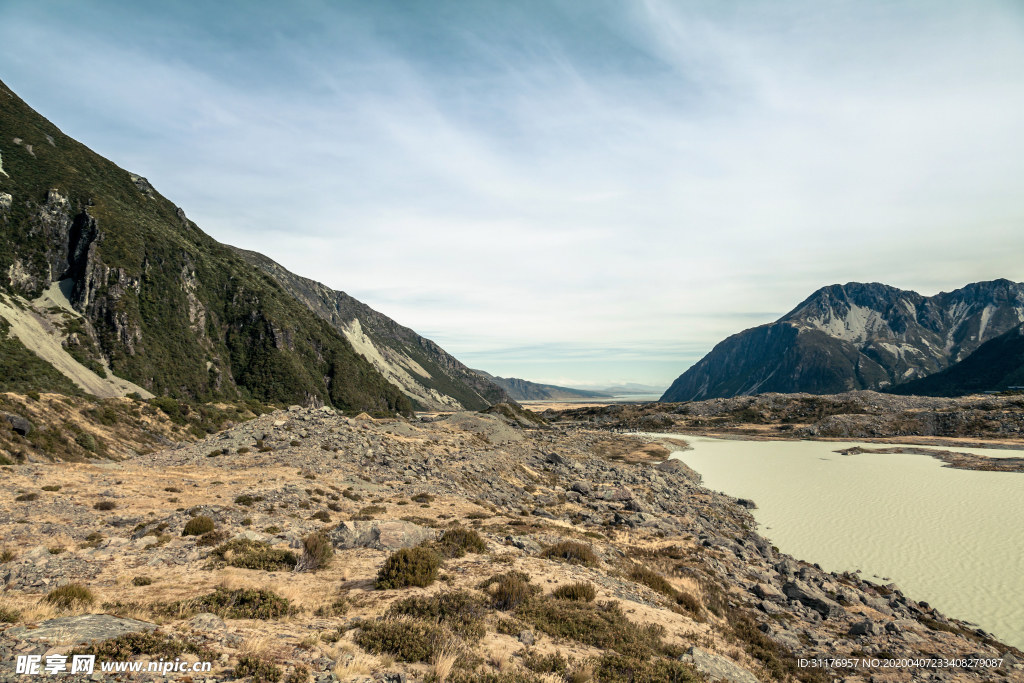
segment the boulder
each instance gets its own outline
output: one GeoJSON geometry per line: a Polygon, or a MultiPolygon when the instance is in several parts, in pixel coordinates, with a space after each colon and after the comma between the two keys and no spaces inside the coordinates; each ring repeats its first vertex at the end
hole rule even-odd
{"type": "Polygon", "coordinates": [[[624,487],[612,489],[603,493],[602,498],[603,500],[613,502],[622,502],[631,500],[633,496],[632,492],[628,489],[624,487]]]}
{"type": "Polygon", "coordinates": [[[91,614],[82,616],[61,617],[40,622],[37,628],[29,629],[25,627],[12,628],[4,633],[8,637],[39,642],[52,642],[59,645],[85,643],[97,640],[104,640],[130,633],[152,631],[158,628],[156,624],[133,619],[121,618],[103,614],[91,614]]]}
{"type": "Polygon", "coordinates": [[[787,596],[782,592],[770,584],[762,583],[758,583],[751,591],[761,599],[784,605],[787,601],[787,596]]]}
{"type": "Polygon", "coordinates": [[[362,547],[383,550],[394,550],[416,546],[426,540],[434,538],[435,531],[409,522],[399,521],[343,521],[329,533],[333,546],[339,549],[347,549],[362,547]]]}
{"type": "Polygon", "coordinates": [[[699,647],[691,647],[681,659],[692,663],[695,669],[703,674],[711,681],[728,681],[732,683],[758,683],[757,677],[749,671],[728,658],[699,647]]]}
{"type": "Polygon", "coordinates": [[[27,436],[32,431],[33,427],[32,423],[22,416],[6,412],[0,411],[0,416],[10,424],[13,431],[22,436],[27,436]]]}
{"type": "Polygon", "coordinates": [[[883,634],[883,627],[878,623],[871,620],[863,620],[852,625],[849,631],[850,635],[858,635],[875,636],[883,634]]]}
{"type": "Polygon", "coordinates": [[[591,485],[583,481],[579,481],[572,484],[571,489],[583,495],[590,496],[592,491],[591,485]]]}
{"type": "Polygon", "coordinates": [[[837,616],[845,614],[845,610],[837,603],[833,601],[823,592],[801,581],[796,580],[785,583],[781,591],[791,599],[797,600],[802,604],[818,612],[822,617],[837,616]]]}
{"type": "Polygon", "coordinates": [[[542,551],[539,544],[528,536],[515,536],[509,535],[505,539],[509,544],[530,554],[536,554],[542,551]]]}
{"type": "Polygon", "coordinates": [[[219,617],[210,613],[204,613],[196,616],[186,622],[186,625],[193,630],[202,631],[216,631],[225,629],[227,624],[219,617]]]}
{"type": "Polygon", "coordinates": [[[749,499],[740,498],[736,501],[738,505],[743,507],[747,509],[757,509],[757,506],[755,502],[749,499]]]}
{"type": "Polygon", "coordinates": [[[558,465],[562,465],[566,464],[566,460],[561,456],[553,452],[549,452],[546,456],[546,461],[551,464],[558,465]]]}

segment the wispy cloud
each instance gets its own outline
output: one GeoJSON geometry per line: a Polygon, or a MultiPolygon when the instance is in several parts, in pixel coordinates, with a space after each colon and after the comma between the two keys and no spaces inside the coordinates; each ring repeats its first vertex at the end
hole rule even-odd
{"type": "Polygon", "coordinates": [[[342,289],[438,342],[467,362],[504,376],[667,383],[721,339],[744,328],[775,319],[820,286],[845,281],[879,281],[928,294],[995,277],[1024,278],[1019,256],[1024,245],[1024,71],[1024,13],[1017,3],[695,3],[390,3],[179,3],[163,7],[109,1],[82,6],[13,0],[0,7],[0,78],[62,129],[116,162],[144,175],[219,240],[267,253],[290,269],[342,289]]]}

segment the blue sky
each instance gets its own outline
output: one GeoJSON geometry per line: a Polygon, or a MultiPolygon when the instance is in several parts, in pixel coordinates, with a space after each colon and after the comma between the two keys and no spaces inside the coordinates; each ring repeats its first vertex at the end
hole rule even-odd
{"type": "Polygon", "coordinates": [[[500,2],[62,2],[6,0],[0,7],[0,79],[64,131],[129,170],[142,174],[219,241],[263,252],[292,270],[349,293],[437,342],[471,366],[496,374],[569,385],[632,382],[666,385],[725,336],[781,316],[822,285],[873,280],[931,295],[986,278],[1024,279],[1024,5],[1017,2],[500,2]]]}

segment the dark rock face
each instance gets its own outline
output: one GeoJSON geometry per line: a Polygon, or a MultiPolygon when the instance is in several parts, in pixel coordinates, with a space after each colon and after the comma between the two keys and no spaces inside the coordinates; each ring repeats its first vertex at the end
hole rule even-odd
{"type": "Polygon", "coordinates": [[[778,321],[741,332],[719,343],[709,354],[678,378],[660,400],[667,402],[695,400],[770,392],[828,394],[861,389],[883,389],[934,373],[969,356],[980,345],[1019,325],[1024,317],[1024,284],[1000,280],[970,284],[953,292],[928,297],[884,285],[853,283],[822,288],[778,321]]]}
{"type": "Polygon", "coordinates": [[[845,613],[841,606],[827,597],[825,593],[814,587],[799,581],[790,581],[783,585],[782,592],[791,599],[796,600],[819,613],[822,617],[839,616],[845,613]]]}
{"type": "Polygon", "coordinates": [[[25,418],[18,415],[6,412],[0,412],[0,417],[9,423],[13,431],[22,436],[27,436],[31,433],[33,426],[31,422],[25,418]]]}

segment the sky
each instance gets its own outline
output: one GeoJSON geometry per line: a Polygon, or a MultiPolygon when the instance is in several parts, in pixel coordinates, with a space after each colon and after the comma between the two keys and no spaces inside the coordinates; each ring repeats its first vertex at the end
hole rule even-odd
{"type": "Polygon", "coordinates": [[[213,238],[266,254],[292,271],[342,290],[438,343],[468,365],[498,375],[571,386],[634,382],[664,387],[726,336],[779,318],[822,286],[853,281],[884,283],[930,295],[986,279],[1024,280],[1024,4],[1018,2],[945,2],[576,0],[446,1],[139,2],[6,0],[0,6],[0,80],[67,134],[150,182],[213,238]]]}

